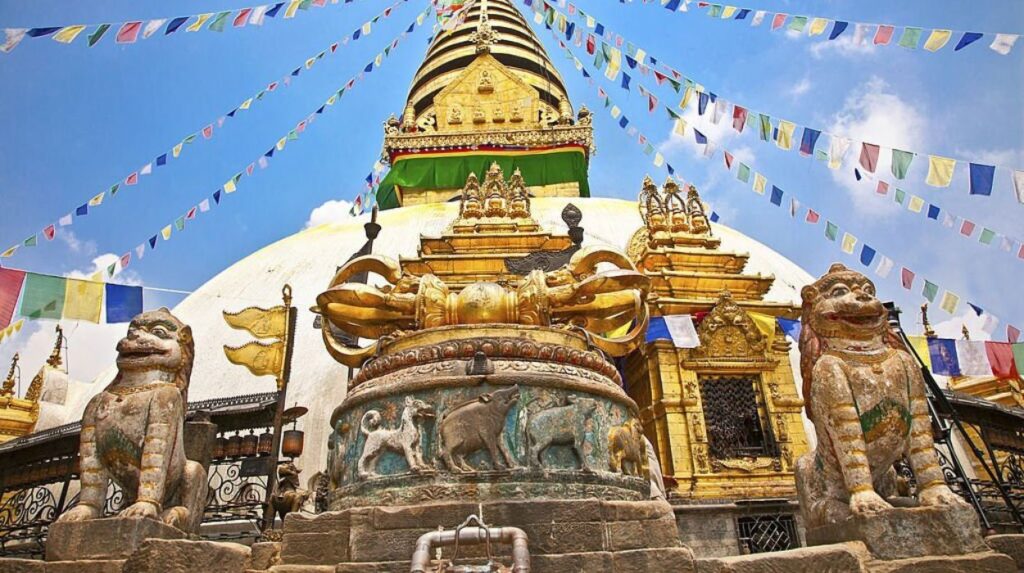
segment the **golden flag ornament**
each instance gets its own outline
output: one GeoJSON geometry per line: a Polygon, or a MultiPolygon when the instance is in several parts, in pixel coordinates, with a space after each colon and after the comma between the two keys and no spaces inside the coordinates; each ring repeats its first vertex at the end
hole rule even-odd
{"type": "Polygon", "coordinates": [[[285,352],[285,342],[276,342],[267,344],[259,342],[250,342],[239,347],[224,346],[224,352],[229,361],[237,365],[246,366],[255,376],[272,375],[278,377],[282,376],[285,352]]]}
{"type": "Polygon", "coordinates": [[[250,307],[236,313],[223,312],[224,319],[232,327],[237,329],[246,330],[258,338],[284,338],[287,330],[288,313],[286,306],[277,306],[269,309],[250,307]]]}

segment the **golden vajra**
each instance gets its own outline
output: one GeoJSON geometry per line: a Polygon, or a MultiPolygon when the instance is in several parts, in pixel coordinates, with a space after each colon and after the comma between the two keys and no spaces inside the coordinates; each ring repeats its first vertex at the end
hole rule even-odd
{"type": "Polygon", "coordinates": [[[624,255],[611,250],[589,247],[577,252],[565,266],[550,272],[535,270],[524,277],[517,287],[508,287],[492,282],[475,282],[456,292],[433,274],[418,276],[405,273],[394,259],[375,255],[361,257],[349,262],[335,276],[329,289],[318,296],[313,312],[321,315],[323,338],[329,352],[340,363],[356,368],[376,352],[378,341],[365,348],[351,348],[338,343],[331,331],[331,326],[360,338],[376,339],[401,332],[456,325],[508,324],[534,326],[557,326],[582,329],[594,346],[614,356],[621,356],[635,349],[642,342],[648,319],[646,298],[651,283],[624,255]],[[364,284],[347,282],[352,276],[366,272],[378,275],[391,284],[380,288],[364,284]],[[602,262],[613,268],[599,272],[597,268],[602,262]],[[622,330],[629,330],[621,336],[609,335],[622,330]]]}

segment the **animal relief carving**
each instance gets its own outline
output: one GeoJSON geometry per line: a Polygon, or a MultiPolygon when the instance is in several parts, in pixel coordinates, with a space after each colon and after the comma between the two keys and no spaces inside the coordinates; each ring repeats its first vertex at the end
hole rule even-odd
{"type": "Polygon", "coordinates": [[[584,425],[596,412],[598,402],[589,398],[581,398],[574,395],[568,395],[565,405],[548,408],[528,417],[527,432],[530,466],[544,467],[543,453],[552,446],[565,445],[570,446],[583,471],[590,471],[584,449],[585,436],[584,425]]]}
{"type": "Polygon", "coordinates": [[[439,448],[440,456],[450,471],[458,473],[479,471],[466,461],[467,456],[482,449],[486,449],[490,457],[492,469],[514,469],[516,465],[502,435],[505,425],[507,414],[519,399],[519,386],[515,386],[484,394],[471,401],[454,406],[445,413],[438,426],[439,448]]]}
{"type": "Polygon", "coordinates": [[[206,472],[200,464],[185,458],[183,433],[187,392],[194,358],[194,344],[190,328],[164,308],[136,316],[130,323],[127,334],[117,345],[117,374],[109,386],[90,400],[83,415],[80,440],[81,474],[81,491],[78,505],[60,517],[60,521],[82,521],[102,517],[109,479],[121,487],[129,504],[119,515],[125,518],[155,518],[189,533],[196,532],[201,521],[208,488],[206,472]]]}
{"type": "Polygon", "coordinates": [[[422,453],[420,424],[423,419],[434,417],[434,407],[421,400],[408,396],[404,400],[404,407],[399,425],[394,428],[381,427],[382,417],[378,410],[368,410],[362,417],[360,428],[365,437],[365,443],[358,464],[357,471],[360,478],[369,478],[379,476],[376,468],[380,455],[387,451],[395,452],[403,455],[411,472],[419,472],[430,468],[423,458],[422,453]]]}
{"type": "Polygon", "coordinates": [[[645,440],[639,422],[632,418],[622,425],[613,427],[609,430],[608,435],[609,465],[612,472],[635,476],[646,476],[648,472],[646,467],[647,455],[645,440]]]}

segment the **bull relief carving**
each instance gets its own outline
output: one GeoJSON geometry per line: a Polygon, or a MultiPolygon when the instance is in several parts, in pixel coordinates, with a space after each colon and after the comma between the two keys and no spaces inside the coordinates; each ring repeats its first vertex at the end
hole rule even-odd
{"type": "Polygon", "coordinates": [[[767,350],[766,338],[746,312],[732,300],[731,294],[726,291],[721,295],[717,304],[702,321],[696,330],[701,344],[690,351],[690,359],[723,359],[764,360],[767,350]]]}

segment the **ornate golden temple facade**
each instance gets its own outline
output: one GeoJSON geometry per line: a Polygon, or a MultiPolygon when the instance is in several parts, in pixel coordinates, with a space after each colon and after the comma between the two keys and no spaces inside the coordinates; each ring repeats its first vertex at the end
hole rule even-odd
{"type": "Polygon", "coordinates": [[[61,370],[63,362],[61,356],[64,341],[62,329],[57,325],[57,338],[50,356],[34,377],[24,395],[20,399],[16,392],[17,378],[20,371],[20,356],[16,353],[13,358],[7,375],[0,390],[0,444],[34,432],[40,416],[40,404],[47,381],[52,375],[63,376],[67,375],[61,370]]]}
{"type": "Polygon", "coordinates": [[[629,257],[652,279],[651,314],[664,317],[687,315],[701,319],[696,329],[699,346],[679,349],[671,340],[655,339],[629,357],[626,368],[627,391],[640,407],[644,431],[655,444],[666,477],[675,481],[674,493],[682,498],[726,500],[758,498],[793,498],[795,491],[793,468],[796,459],[808,449],[801,413],[803,401],[799,398],[790,361],[791,345],[773,319],[765,320],[765,315],[797,318],[799,307],[764,301],[774,277],[743,273],[749,255],[722,250],[720,240],[714,236],[697,190],[691,186],[684,195],[672,179],[660,189],[647,177],[637,202],[645,225],[634,234],[629,246],[629,257]]]}

